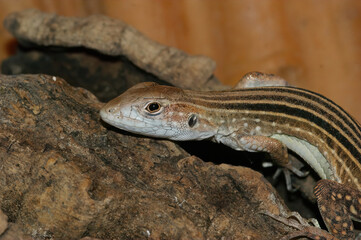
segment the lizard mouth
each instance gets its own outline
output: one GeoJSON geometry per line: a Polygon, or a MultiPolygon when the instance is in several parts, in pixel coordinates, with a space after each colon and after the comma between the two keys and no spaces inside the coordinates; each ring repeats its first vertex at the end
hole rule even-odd
{"type": "Polygon", "coordinates": [[[134,117],[128,116],[125,115],[120,112],[116,114],[109,114],[113,111],[106,109],[101,109],[100,112],[100,116],[103,121],[107,123],[120,129],[139,134],[142,134],[150,136],[156,136],[155,133],[158,128],[155,128],[151,122],[144,121],[144,119],[141,120],[134,117]]]}
{"type": "Polygon", "coordinates": [[[109,113],[110,115],[113,111],[111,109],[107,109],[103,108],[100,110],[100,113],[101,119],[107,122],[107,121],[109,118],[109,113]]]}

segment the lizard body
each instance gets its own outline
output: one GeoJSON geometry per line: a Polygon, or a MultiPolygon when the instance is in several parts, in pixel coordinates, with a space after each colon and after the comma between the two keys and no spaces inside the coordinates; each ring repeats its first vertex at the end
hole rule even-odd
{"type": "Polygon", "coordinates": [[[315,188],[315,192],[321,214],[330,232],[340,239],[354,239],[353,227],[351,219],[360,219],[361,205],[360,183],[361,175],[361,127],[353,118],[340,107],[328,99],[316,93],[303,89],[287,86],[274,76],[257,73],[250,73],[244,77],[240,89],[207,92],[184,90],[175,87],[163,86],[153,83],[141,83],[129,89],[123,94],[106,104],[100,111],[101,118],[106,122],[118,128],[135,133],[153,137],[157,137],[180,141],[185,140],[198,140],[209,139],[226,145],[236,150],[268,152],[275,162],[281,166],[294,170],[289,162],[287,149],[291,149],[308,163],[324,181],[320,181],[315,188]],[[337,208],[333,206],[343,206],[335,213],[331,213],[327,207],[337,208]],[[324,196],[335,196],[335,200],[330,199],[324,196]],[[344,210],[350,213],[345,218],[344,210]]]}

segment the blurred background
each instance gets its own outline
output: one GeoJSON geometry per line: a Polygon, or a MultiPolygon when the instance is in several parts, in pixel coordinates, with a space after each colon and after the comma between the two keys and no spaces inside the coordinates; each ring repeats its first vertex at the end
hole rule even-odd
{"type": "MultiPolygon", "coordinates": [[[[216,74],[219,80],[225,84],[232,86],[248,71],[259,71],[278,74],[285,78],[293,85],[319,92],[333,100],[347,110],[359,121],[361,120],[361,1],[357,0],[243,0],[61,0],[0,0],[0,22],[9,13],[29,8],[36,8],[44,11],[61,15],[82,17],[94,14],[101,14],[124,21],[137,29],[150,38],[163,44],[181,49],[190,54],[209,56],[217,62],[216,74]]],[[[14,53],[16,45],[13,37],[0,25],[0,62],[14,53]]]]}

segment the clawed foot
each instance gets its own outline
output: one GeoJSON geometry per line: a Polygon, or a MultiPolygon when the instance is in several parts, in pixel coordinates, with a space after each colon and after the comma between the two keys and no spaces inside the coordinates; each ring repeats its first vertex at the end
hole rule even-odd
{"type": "Polygon", "coordinates": [[[294,239],[300,237],[306,237],[310,239],[319,240],[339,240],[327,232],[319,228],[319,225],[316,219],[307,220],[307,221],[303,218],[296,212],[292,212],[289,216],[285,217],[275,215],[269,212],[265,211],[260,213],[288,226],[296,229],[297,231],[291,233],[281,238],[280,240],[289,240],[294,239]]]}
{"type": "Polygon", "coordinates": [[[292,186],[291,173],[291,172],[297,176],[301,178],[305,177],[309,174],[309,170],[304,172],[300,170],[303,166],[303,165],[299,160],[295,160],[294,158],[290,156],[290,160],[288,164],[285,166],[278,168],[272,178],[275,180],[281,175],[282,172],[285,177],[286,185],[287,190],[290,192],[294,192],[298,190],[300,188],[295,188],[292,186]]]}

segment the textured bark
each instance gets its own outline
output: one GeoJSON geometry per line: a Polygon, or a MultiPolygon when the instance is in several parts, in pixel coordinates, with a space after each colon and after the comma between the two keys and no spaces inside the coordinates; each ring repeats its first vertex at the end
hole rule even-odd
{"type": "Polygon", "coordinates": [[[83,47],[95,50],[107,55],[116,56],[123,55],[137,66],[154,75],[163,80],[167,80],[174,85],[185,88],[201,89],[210,88],[220,88],[222,85],[214,78],[213,73],[215,66],[215,62],[208,57],[200,56],[189,56],[184,52],[175,48],[165,46],[148,39],[135,29],[121,21],[112,19],[99,15],[95,15],[85,18],[64,17],[53,14],[45,13],[35,10],[28,10],[11,14],[4,20],[4,27],[10,32],[21,42],[28,42],[43,46],[83,47]]]}
{"type": "Polygon", "coordinates": [[[92,92],[101,101],[106,102],[113,98],[117,97],[121,93],[135,84],[146,81],[156,82],[160,84],[170,84],[163,81],[139,68],[123,57],[113,57],[103,56],[94,52],[84,51],[80,49],[74,50],[65,49],[62,51],[52,51],[45,49],[27,49],[20,47],[16,54],[8,59],[4,60],[1,66],[1,70],[3,74],[13,75],[18,74],[36,74],[41,73],[51,75],[58,76],[64,79],[73,86],[82,87],[92,92]]]}
{"type": "Polygon", "coordinates": [[[92,94],[85,90],[72,87],[61,79],[44,75],[31,75],[9,76],[0,75],[0,158],[2,170],[0,177],[0,198],[1,208],[15,227],[37,239],[79,239],[86,236],[103,239],[149,238],[156,239],[216,239],[220,238],[257,239],[273,239],[290,229],[258,213],[264,210],[277,214],[286,212],[284,205],[269,183],[258,173],[246,168],[206,163],[195,157],[190,157],[187,153],[172,142],[126,135],[101,123],[97,112],[101,105],[92,94]]]}
{"type": "MultiPolygon", "coordinates": [[[[252,239],[275,239],[291,229],[259,213],[265,210],[275,214],[285,215],[288,211],[273,189],[260,174],[249,169],[222,164],[215,165],[191,156],[177,145],[171,142],[134,136],[105,125],[100,121],[98,111],[102,104],[90,93],[82,88],[72,87],[60,78],[43,75],[28,75],[10,76],[0,75],[0,167],[0,207],[4,212],[0,221],[0,239],[53,239],[78,239],[86,237],[104,239],[219,239],[223,238],[252,239]]],[[[6,19],[5,26],[28,48],[21,48],[17,55],[5,61],[2,66],[2,71],[8,74],[33,73],[46,73],[66,78],[66,82],[92,90],[100,100],[107,101],[138,81],[167,81],[174,85],[194,89],[218,89],[220,85],[212,75],[214,63],[205,57],[193,57],[173,48],[162,46],[147,39],[134,29],[121,22],[100,16],[85,18],[68,18],[29,10],[13,14],[6,19]],[[61,51],[55,52],[45,46],[60,47],[61,51]]],[[[228,147],[216,161],[227,162],[228,147]]],[[[243,161],[242,157],[237,159],[237,163],[243,161]]]]}
{"type": "Polygon", "coordinates": [[[8,227],[8,221],[7,223],[8,218],[7,217],[1,210],[0,208],[0,235],[3,234],[8,227]]]}

